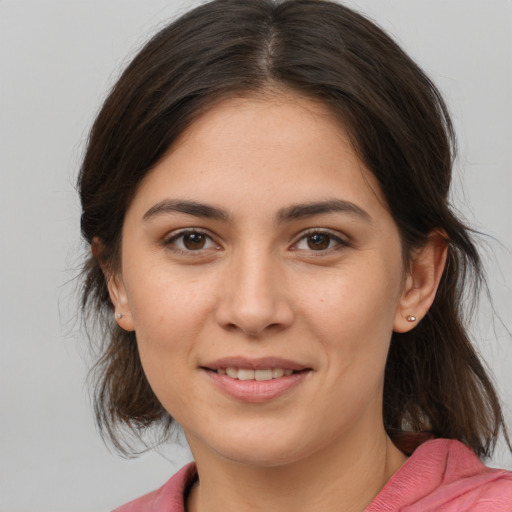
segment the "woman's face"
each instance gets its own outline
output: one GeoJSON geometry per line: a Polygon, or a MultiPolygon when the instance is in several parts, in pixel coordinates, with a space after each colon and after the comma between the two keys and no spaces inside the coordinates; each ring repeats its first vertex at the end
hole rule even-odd
{"type": "Polygon", "coordinates": [[[127,212],[123,229],[121,273],[111,282],[111,293],[124,329],[135,329],[144,371],[158,399],[183,428],[196,457],[202,453],[256,465],[281,465],[348,442],[358,442],[383,432],[382,417],[383,374],[391,334],[399,317],[404,279],[399,233],[374,178],[356,156],[340,123],[321,105],[297,96],[225,100],[196,121],[142,182],[127,212]]]}

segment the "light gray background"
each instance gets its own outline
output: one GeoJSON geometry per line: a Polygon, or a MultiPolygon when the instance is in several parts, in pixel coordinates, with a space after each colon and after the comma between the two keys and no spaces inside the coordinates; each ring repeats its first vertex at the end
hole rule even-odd
{"type": "MultiPolygon", "coordinates": [[[[187,451],[179,448],[168,449],[174,463],[157,454],[148,454],[135,461],[126,461],[107,451],[96,433],[84,381],[86,376],[85,343],[74,320],[75,303],[73,279],[83,249],[78,237],[79,209],[74,190],[74,181],[90,123],[108,89],[128,59],[154,29],[170,17],[198,2],[175,0],[0,0],[0,225],[1,241],[0,264],[0,365],[0,512],[79,512],[108,510],[160,485],[187,459],[187,451]]],[[[512,240],[511,173],[512,117],[511,84],[512,0],[355,0],[350,2],[389,30],[431,75],[446,95],[458,129],[461,151],[455,180],[464,182],[465,194],[458,189],[453,196],[459,208],[476,227],[498,239],[501,243],[490,241],[487,253],[491,287],[497,310],[508,329],[512,331],[512,240]]],[[[504,398],[509,421],[512,409],[512,341],[504,326],[492,321],[489,307],[484,305],[475,329],[480,348],[492,367],[504,398]]],[[[512,469],[512,456],[501,447],[492,462],[512,469]]]]}

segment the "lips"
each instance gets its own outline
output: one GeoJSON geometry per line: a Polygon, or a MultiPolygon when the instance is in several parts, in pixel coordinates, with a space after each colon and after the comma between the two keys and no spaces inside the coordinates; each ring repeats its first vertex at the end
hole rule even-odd
{"type": "Polygon", "coordinates": [[[251,359],[244,357],[226,357],[201,365],[205,368],[216,371],[229,368],[242,369],[262,370],[275,369],[291,370],[297,372],[310,369],[307,365],[302,364],[298,362],[281,358],[271,357],[264,357],[251,359]]]}
{"type": "Polygon", "coordinates": [[[221,375],[227,375],[231,378],[247,381],[247,380],[266,381],[291,375],[295,372],[291,369],[277,368],[257,369],[228,367],[226,368],[221,368],[217,369],[217,373],[221,375]]]}
{"type": "Polygon", "coordinates": [[[202,367],[213,382],[223,393],[244,402],[264,402],[275,398],[295,388],[306,379],[305,378],[313,369],[300,363],[279,358],[270,357],[254,359],[249,359],[241,357],[231,357],[217,360],[206,364],[202,367]]]}

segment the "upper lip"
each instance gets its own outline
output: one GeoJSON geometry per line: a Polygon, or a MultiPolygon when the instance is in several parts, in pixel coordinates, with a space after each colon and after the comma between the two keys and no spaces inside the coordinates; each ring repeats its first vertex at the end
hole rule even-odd
{"type": "Polygon", "coordinates": [[[256,370],[261,369],[271,369],[275,368],[284,369],[290,369],[296,371],[301,371],[311,368],[306,365],[293,361],[277,357],[269,357],[251,358],[236,356],[231,357],[224,357],[208,363],[201,366],[213,370],[223,369],[231,367],[239,369],[252,369],[256,370]]]}

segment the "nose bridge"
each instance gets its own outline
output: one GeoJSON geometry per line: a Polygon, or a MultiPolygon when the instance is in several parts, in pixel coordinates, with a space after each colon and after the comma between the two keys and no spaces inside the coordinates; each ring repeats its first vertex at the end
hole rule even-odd
{"type": "Polygon", "coordinates": [[[236,276],[233,293],[238,297],[239,305],[253,303],[262,307],[266,304],[272,303],[275,299],[274,294],[274,284],[277,288],[277,282],[273,281],[274,268],[276,264],[275,259],[270,252],[259,249],[249,247],[241,252],[241,256],[234,261],[234,276],[236,276]]]}
{"type": "Polygon", "coordinates": [[[285,291],[283,269],[278,257],[268,248],[250,244],[233,252],[229,265],[226,272],[225,280],[217,311],[217,319],[224,327],[237,328],[249,335],[259,335],[266,329],[271,327],[275,329],[286,327],[291,321],[293,317],[292,309],[285,291]]]}

